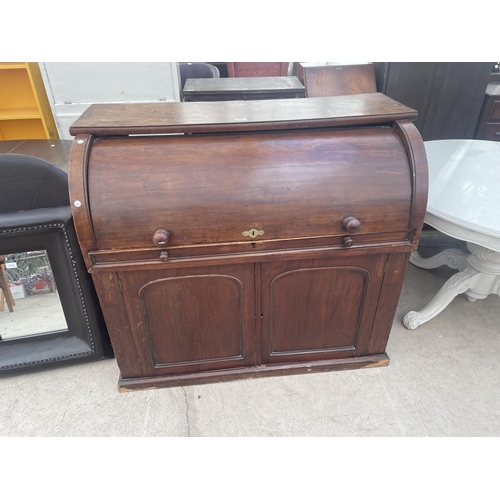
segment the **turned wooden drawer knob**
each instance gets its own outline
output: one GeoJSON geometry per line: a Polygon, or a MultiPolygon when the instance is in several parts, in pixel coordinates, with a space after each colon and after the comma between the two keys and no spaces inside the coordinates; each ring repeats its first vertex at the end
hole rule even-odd
{"type": "Polygon", "coordinates": [[[351,237],[344,237],[343,239],[343,243],[345,247],[351,247],[353,245],[354,241],[351,237]]]}
{"type": "Polygon", "coordinates": [[[355,233],[359,232],[361,228],[361,224],[359,220],[354,216],[348,216],[344,218],[343,223],[344,228],[350,233],[355,233]]]}
{"type": "Polygon", "coordinates": [[[170,236],[169,232],[165,229],[157,229],[153,235],[152,239],[154,244],[158,246],[165,246],[168,242],[170,238],[170,236]]]}

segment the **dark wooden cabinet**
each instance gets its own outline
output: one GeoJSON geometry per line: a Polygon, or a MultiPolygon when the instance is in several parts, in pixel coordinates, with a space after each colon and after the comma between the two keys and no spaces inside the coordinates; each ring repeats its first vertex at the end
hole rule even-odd
{"type": "Polygon", "coordinates": [[[305,97],[305,88],[296,76],[277,76],[275,77],[217,78],[199,78],[187,79],[183,91],[184,100],[188,102],[223,101],[240,100],[292,99],[305,97]]]}
{"type": "Polygon", "coordinates": [[[496,141],[500,141],[500,80],[489,84],[487,88],[480,114],[474,139],[496,141]]]}
{"type": "Polygon", "coordinates": [[[302,63],[297,63],[297,77],[306,86],[306,97],[321,97],[343,95],[377,92],[374,68],[372,63],[346,63],[322,62],[316,63],[312,62],[302,63]]]}
{"type": "Polygon", "coordinates": [[[424,218],[427,192],[427,164],[421,137],[408,119],[415,119],[416,112],[380,94],[326,98],[237,102],[102,106],[91,107],[71,128],[76,137],[70,159],[71,198],[80,244],[98,293],[121,373],[120,386],[123,390],[193,384],[253,377],[387,365],[385,350],[410,253],[416,247],[424,218]]]}
{"type": "Polygon", "coordinates": [[[419,115],[415,123],[424,141],[447,139],[473,139],[493,63],[487,62],[378,62],[374,64],[377,83],[377,90],[398,101],[417,110],[419,115]]]}

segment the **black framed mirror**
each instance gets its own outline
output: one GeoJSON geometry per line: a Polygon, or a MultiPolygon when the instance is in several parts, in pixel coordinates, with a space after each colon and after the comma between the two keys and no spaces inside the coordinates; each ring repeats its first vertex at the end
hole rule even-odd
{"type": "Polygon", "coordinates": [[[5,268],[7,279],[13,286],[15,304],[11,313],[5,305],[4,311],[0,311],[0,372],[12,372],[38,365],[51,366],[58,363],[87,358],[93,359],[112,355],[106,336],[104,322],[91,284],[78,248],[69,206],[10,214],[1,214],[0,251],[4,255],[6,264],[14,260],[8,256],[20,255],[17,265],[26,267],[17,274],[5,268]],[[22,255],[35,257],[30,270],[22,255]]]}
{"type": "MultiPolygon", "coordinates": [[[[10,289],[0,291],[0,374],[12,373],[113,356],[103,317],[93,285],[82,258],[73,224],[71,212],[69,205],[29,209],[0,213],[0,258],[3,281],[10,289]],[[6,298],[11,291],[10,303],[6,298]]],[[[62,176],[57,172],[50,188],[56,190],[57,197],[45,194],[44,204],[61,203],[57,196],[67,197],[67,176],[62,172],[62,176]],[[60,193],[61,183],[66,192],[60,193]]],[[[29,182],[21,182],[21,175],[26,175],[21,166],[7,179],[21,184],[25,192],[18,190],[17,198],[11,201],[9,208],[26,202],[26,186],[29,182]]],[[[36,164],[46,169],[56,168],[42,160],[32,159],[23,163],[36,164]]],[[[35,193],[40,198],[40,180],[48,177],[46,172],[37,178],[35,193]]],[[[3,157],[20,155],[0,155],[0,174],[3,157]]],[[[14,164],[22,162],[22,158],[15,158],[14,164]]]]}
{"type": "MultiPolygon", "coordinates": [[[[9,312],[17,314],[4,315],[0,314],[0,340],[47,334],[53,332],[64,331],[68,329],[50,259],[46,250],[37,250],[0,256],[0,264],[4,265],[1,270],[3,280],[10,288],[5,290],[6,294],[10,294],[9,312]]],[[[4,300],[1,294],[5,291],[2,289],[0,293],[0,313],[5,309],[4,300]]]]}

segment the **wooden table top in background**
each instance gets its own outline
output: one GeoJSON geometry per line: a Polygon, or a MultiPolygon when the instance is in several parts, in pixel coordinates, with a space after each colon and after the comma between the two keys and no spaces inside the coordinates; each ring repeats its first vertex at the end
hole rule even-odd
{"type": "Polygon", "coordinates": [[[11,153],[31,156],[42,159],[51,163],[67,173],[69,154],[73,140],[20,140],[0,141],[0,154],[11,153]]]}
{"type": "Polygon", "coordinates": [[[296,76],[284,76],[282,77],[254,77],[232,78],[209,78],[187,79],[183,89],[184,99],[187,101],[211,101],[234,100],[276,99],[287,98],[301,98],[305,97],[305,87],[296,76]]]}

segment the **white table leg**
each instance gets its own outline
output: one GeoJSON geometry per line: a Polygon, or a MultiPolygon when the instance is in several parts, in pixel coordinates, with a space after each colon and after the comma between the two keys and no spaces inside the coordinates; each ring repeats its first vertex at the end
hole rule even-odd
{"type": "Polygon", "coordinates": [[[471,243],[467,243],[467,247],[471,252],[468,262],[471,267],[479,271],[481,274],[474,286],[469,289],[466,293],[468,302],[473,302],[478,299],[484,299],[490,294],[499,294],[500,282],[500,253],[471,243]]]}
{"type": "Polygon", "coordinates": [[[445,309],[452,300],[458,295],[467,291],[478,280],[480,273],[468,266],[465,270],[454,275],[446,282],[437,294],[428,305],[418,312],[412,311],[405,315],[403,320],[404,326],[408,329],[414,329],[432,319],[445,309]]]}
{"type": "Polygon", "coordinates": [[[447,249],[438,254],[428,258],[423,257],[416,251],[412,252],[410,256],[410,262],[419,268],[428,269],[434,269],[446,265],[453,269],[457,269],[460,271],[464,271],[468,265],[467,259],[469,254],[466,253],[458,249],[447,249]]]}
{"type": "Polygon", "coordinates": [[[426,269],[432,269],[445,264],[460,271],[448,280],[428,305],[418,312],[410,311],[403,319],[404,326],[409,329],[414,329],[438,315],[458,295],[465,292],[468,302],[474,302],[478,299],[486,298],[490,294],[496,294],[500,296],[500,253],[471,243],[467,243],[467,248],[472,253],[468,255],[457,249],[447,250],[433,257],[427,259],[423,258],[416,252],[412,252],[410,261],[418,267],[422,267],[426,269]]]}

